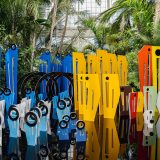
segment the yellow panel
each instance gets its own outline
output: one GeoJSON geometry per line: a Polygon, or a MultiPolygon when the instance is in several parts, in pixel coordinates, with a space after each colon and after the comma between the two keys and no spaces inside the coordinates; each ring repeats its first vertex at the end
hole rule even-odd
{"type": "MultiPolygon", "coordinates": [[[[103,94],[102,78],[102,74],[106,73],[105,74],[109,73],[109,68],[108,64],[109,60],[107,56],[107,51],[103,50],[98,50],[96,51],[97,55],[97,70],[99,75],[100,81],[101,95],[103,94]]],[[[103,107],[102,103],[103,99],[102,99],[103,97],[101,96],[99,106],[99,114],[102,115],[103,115],[103,107]]]]}
{"type": "MultiPolygon", "coordinates": [[[[97,65],[98,69],[97,70],[100,78],[101,92],[101,96],[103,93],[103,88],[104,88],[102,84],[102,74],[114,74],[118,73],[117,68],[117,59],[115,54],[108,53],[107,51],[103,50],[97,50],[97,60],[98,58],[97,65]]],[[[102,115],[103,113],[103,98],[102,95],[100,99],[99,110],[99,114],[102,115]]]]}
{"type": "Polygon", "coordinates": [[[143,112],[144,104],[144,100],[143,93],[142,92],[138,92],[138,96],[137,107],[137,112],[143,113],[141,112],[143,112]]]}
{"type": "Polygon", "coordinates": [[[108,53],[107,51],[103,50],[97,50],[98,66],[97,64],[98,68],[98,73],[101,74],[114,74],[118,73],[117,68],[117,58],[115,54],[108,53]]]}
{"type": "Polygon", "coordinates": [[[85,121],[85,126],[87,134],[86,150],[86,155],[87,159],[92,160],[99,160],[100,158],[100,146],[98,137],[95,126],[94,122],[85,121]]]}
{"type": "Polygon", "coordinates": [[[86,62],[84,56],[84,54],[83,53],[73,52],[73,71],[74,87],[74,100],[75,110],[78,110],[79,106],[78,108],[78,74],[85,74],[86,72],[86,62]]]}
{"type": "Polygon", "coordinates": [[[97,72],[97,56],[92,54],[90,54],[87,56],[88,68],[88,74],[96,74],[97,72]]]}
{"type": "Polygon", "coordinates": [[[85,84],[86,86],[85,82],[86,74],[78,74],[78,98],[79,102],[78,100],[79,111],[79,115],[80,117],[79,118],[83,119],[83,115],[82,117],[84,111],[84,107],[86,107],[86,88],[85,84]]]}
{"type": "Polygon", "coordinates": [[[109,68],[108,64],[109,60],[108,57],[107,53],[108,55],[107,51],[103,50],[97,50],[96,54],[97,53],[98,62],[97,60],[98,73],[101,74],[107,73],[105,74],[109,73],[109,68]]]}
{"type": "Polygon", "coordinates": [[[159,54],[160,50],[160,46],[152,46],[152,73],[153,83],[153,87],[154,85],[158,92],[159,90],[160,92],[160,52],[159,54]],[[157,82],[157,78],[159,82],[158,84],[157,82]]]}
{"type": "Polygon", "coordinates": [[[118,55],[118,72],[120,80],[120,86],[126,86],[127,84],[128,69],[128,63],[126,57],[127,56],[118,55]]]}
{"type": "Polygon", "coordinates": [[[109,72],[107,73],[113,74],[117,74],[118,72],[117,67],[118,69],[117,62],[117,58],[115,54],[107,53],[107,56],[109,60],[108,64],[109,68],[109,72]]]}
{"type": "Polygon", "coordinates": [[[102,151],[102,160],[116,160],[118,159],[118,155],[120,146],[120,144],[117,132],[115,121],[112,119],[104,119],[103,132],[102,151]]]}
{"type": "Polygon", "coordinates": [[[88,92],[84,92],[86,93],[86,107],[84,109],[84,120],[89,121],[94,121],[95,119],[96,114],[98,107],[98,106],[100,99],[100,84],[98,74],[90,74],[86,76],[86,78],[89,77],[89,78],[87,81],[85,78],[86,90],[88,92]]]}
{"type": "Polygon", "coordinates": [[[100,98],[100,87],[99,78],[98,74],[79,74],[78,77],[78,85],[79,93],[78,91],[79,97],[79,102],[80,100],[79,107],[79,112],[83,114],[83,116],[84,120],[89,121],[94,121],[95,119],[96,113],[97,111],[100,98]],[[80,87],[81,89],[79,89],[80,87]],[[82,93],[81,91],[82,90],[82,93]]]}
{"type": "Polygon", "coordinates": [[[114,119],[118,103],[119,102],[120,92],[119,79],[118,74],[103,74],[103,104],[104,118],[110,118],[114,119]]]}
{"type": "Polygon", "coordinates": [[[137,131],[142,131],[144,122],[143,113],[144,112],[138,112],[136,115],[136,123],[137,131]]]}
{"type": "MultiPolygon", "coordinates": [[[[88,74],[94,74],[98,73],[98,66],[97,68],[98,65],[97,61],[98,63],[98,59],[96,55],[90,54],[87,56],[88,68],[88,74]]],[[[101,116],[102,114],[102,110],[101,107],[100,109],[101,105],[99,105],[99,112],[101,116]]]]}

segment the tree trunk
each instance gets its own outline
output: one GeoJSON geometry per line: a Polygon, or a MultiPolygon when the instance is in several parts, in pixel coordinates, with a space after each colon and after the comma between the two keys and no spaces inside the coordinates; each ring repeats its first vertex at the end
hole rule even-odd
{"type": "Polygon", "coordinates": [[[31,61],[31,71],[33,71],[33,66],[34,60],[34,56],[36,45],[36,34],[37,33],[33,32],[32,39],[32,48],[31,61]]]}
{"type": "Polygon", "coordinates": [[[53,0],[53,10],[52,19],[51,30],[50,35],[49,48],[48,46],[50,52],[52,49],[52,42],[53,32],[56,25],[56,21],[57,11],[58,0],[53,0]]]}
{"type": "Polygon", "coordinates": [[[160,21],[160,0],[156,0],[155,5],[155,11],[154,22],[154,26],[156,26],[160,21]]]}
{"type": "Polygon", "coordinates": [[[62,51],[64,38],[66,33],[67,26],[69,13],[68,14],[68,9],[67,11],[65,21],[65,25],[63,30],[60,43],[59,50],[58,52],[61,53],[62,51]]]}
{"type": "MultiPolygon", "coordinates": [[[[11,28],[12,26],[11,30],[11,34],[14,36],[15,36],[15,15],[13,14],[15,14],[13,9],[11,10],[12,16],[12,24],[11,28]]],[[[14,38],[15,38],[16,37],[14,37],[14,38]]]]}

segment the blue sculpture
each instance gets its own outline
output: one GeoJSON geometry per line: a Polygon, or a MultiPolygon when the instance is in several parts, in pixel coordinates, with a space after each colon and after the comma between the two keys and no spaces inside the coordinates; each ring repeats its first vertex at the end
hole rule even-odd
{"type": "Polygon", "coordinates": [[[14,104],[18,103],[17,102],[17,77],[18,71],[17,73],[18,69],[18,49],[16,45],[12,45],[10,49],[7,52],[5,56],[6,70],[6,87],[10,89],[13,94],[14,92],[14,104]]]}

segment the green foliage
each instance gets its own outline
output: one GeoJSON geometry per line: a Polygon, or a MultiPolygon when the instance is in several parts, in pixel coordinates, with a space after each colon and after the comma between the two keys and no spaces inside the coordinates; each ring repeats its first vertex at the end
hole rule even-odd
{"type": "Polygon", "coordinates": [[[109,30],[109,28],[104,24],[98,23],[95,18],[89,17],[91,18],[84,19],[86,18],[81,18],[81,23],[84,28],[84,30],[87,29],[89,29],[95,37],[95,44],[97,48],[103,48],[106,43],[106,37],[109,30]]]}
{"type": "Polygon", "coordinates": [[[5,34],[6,34],[3,38],[2,44],[7,43],[7,44],[14,43],[15,43],[22,47],[29,47],[32,43],[32,37],[34,33],[35,35],[37,40],[38,37],[37,37],[42,30],[42,27],[48,27],[49,25],[48,21],[41,18],[40,15],[40,10],[39,6],[48,1],[42,0],[34,0],[36,1],[28,0],[1,0],[0,3],[0,26],[3,26],[5,29],[5,34]]]}
{"type": "Polygon", "coordinates": [[[31,66],[33,65],[34,69],[34,70],[38,70],[39,65],[40,63],[39,56],[40,54],[32,52],[32,48],[30,47],[28,48],[20,48],[19,50],[18,69],[19,72],[18,72],[20,76],[21,76],[26,73],[30,71],[31,71],[31,66]],[[34,54],[34,58],[33,63],[31,60],[32,54],[34,54]],[[32,62],[33,64],[31,64],[32,62]]]}
{"type": "Polygon", "coordinates": [[[88,54],[97,52],[96,51],[96,47],[92,45],[89,44],[87,45],[83,48],[82,52],[87,55],[88,54]]]}
{"type": "Polygon", "coordinates": [[[142,32],[146,34],[150,33],[150,28],[151,30],[152,26],[150,22],[152,22],[154,14],[154,5],[146,0],[116,0],[112,8],[109,9],[100,14],[99,18],[102,23],[106,22],[110,22],[112,26],[112,30],[122,29],[134,27],[140,32],[142,32]],[[147,31],[149,32],[146,32],[147,31]]]}
{"type": "MultiPolygon", "coordinates": [[[[48,18],[49,19],[44,19],[43,15],[45,11],[45,4],[52,2],[49,0],[1,0],[0,3],[0,44],[3,48],[4,52],[5,53],[8,48],[9,45],[14,43],[18,45],[19,51],[19,74],[21,75],[27,72],[34,70],[38,70],[39,62],[38,57],[42,52],[46,50],[47,49],[43,49],[37,50],[38,48],[47,43],[47,39],[50,33],[51,23],[51,17],[53,10],[53,5],[48,18]],[[39,40],[42,36],[45,41],[46,42],[39,42],[39,40]],[[39,43],[37,47],[37,42],[39,43]]],[[[65,0],[61,1],[58,1],[58,11],[57,16],[58,14],[57,21],[59,21],[65,15],[66,11],[70,10],[70,14],[72,14],[73,10],[72,0],[65,0]]],[[[62,54],[65,54],[74,50],[77,50],[70,44],[68,45],[64,45],[63,49],[62,54]]],[[[57,51],[59,49],[55,47],[55,54],[57,51]]],[[[82,0],[78,0],[82,2],[84,1],[82,0]]]]}
{"type": "Polygon", "coordinates": [[[144,35],[142,33],[136,32],[136,33],[139,38],[143,43],[144,44],[152,45],[159,46],[160,44],[160,23],[159,23],[155,26],[153,27],[155,28],[153,28],[150,36],[144,35]]]}
{"type": "Polygon", "coordinates": [[[5,37],[5,29],[4,25],[0,25],[0,44],[2,42],[4,37],[5,37]]]}
{"type": "Polygon", "coordinates": [[[153,25],[155,7],[154,3],[151,3],[147,0],[116,0],[112,7],[102,13],[95,19],[92,18],[82,19],[82,25],[90,30],[94,34],[95,44],[91,45],[94,49],[88,45],[83,49],[87,48],[85,53],[89,53],[90,51],[94,51],[98,48],[103,48],[113,53],[125,55],[127,56],[129,66],[129,70],[128,79],[131,84],[135,86],[135,90],[137,90],[139,86],[138,81],[138,57],[137,59],[138,50],[146,44],[156,45],[160,45],[160,23],[156,26],[153,25]]]}
{"type": "MultiPolygon", "coordinates": [[[[90,31],[94,38],[93,42],[88,44],[83,48],[83,52],[86,54],[95,52],[98,48],[109,50],[107,51],[118,54],[126,54],[129,64],[129,83],[134,82],[134,84],[138,86],[138,67],[137,54],[139,49],[145,44],[160,45],[160,23],[156,26],[153,25],[154,14],[155,8],[154,3],[149,3],[148,0],[116,0],[112,8],[109,9],[100,14],[97,18],[89,17],[86,12],[81,12],[77,13],[82,17],[80,21],[83,26],[78,28],[78,29],[82,34],[86,34],[86,29],[90,31]]],[[[33,69],[36,70],[39,64],[38,57],[45,49],[37,50],[36,42],[43,36],[42,42],[40,42],[40,46],[48,44],[50,38],[50,33],[52,14],[54,10],[53,5],[47,20],[42,17],[44,10],[42,11],[43,5],[50,2],[50,0],[0,0],[0,43],[5,51],[10,43],[17,43],[20,49],[19,56],[19,64],[20,74],[30,71],[33,69]]],[[[69,15],[76,14],[75,10],[72,4],[75,0],[59,0],[58,5],[56,17],[56,25],[63,22],[67,14],[69,15]]],[[[62,45],[58,44],[53,44],[52,49],[53,53],[56,54],[61,46],[62,48],[62,56],[70,52],[78,50],[72,46],[73,43],[79,33],[73,37],[72,37],[70,41],[63,41],[65,35],[65,31],[60,38],[62,41],[62,45]]],[[[99,5],[101,0],[96,0],[99,5]]],[[[79,0],[82,4],[84,0],[79,0]]]]}
{"type": "Polygon", "coordinates": [[[129,84],[133,83],[137,86],[139,86],[138,81],[138,53],[137,55],[138,51],[133,51],[135,52],[130,52],[126,54],[127,59],[128,63],[128,73],[129,71],[128,76],[128,80],[129,84]]]}

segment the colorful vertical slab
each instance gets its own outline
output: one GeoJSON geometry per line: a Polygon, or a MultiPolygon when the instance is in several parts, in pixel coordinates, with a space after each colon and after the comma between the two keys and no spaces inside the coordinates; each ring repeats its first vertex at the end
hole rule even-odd
{"type": "Polygon", "coordinates": [[[153,116],[155,111],[156,111],[156,107],[157,93],[156,88],[153,86],[145,86],[144,89],[143,94],[144,92],[144,110],[153,110],[153,116]]]}
{"type": "Polygon", "coordinates": [[[94,74],[98,73],[98,71],[97,60],[98,60],[96,55],[92,54],[88,54],[90,55],[87,55],[87,63],[88,65],[87,69],[88,67],[88,72],[86,73],[90,74],[94,74]]]}
{"type": "MultiPolygon", "coordinates": [[[[62,63],[62,72],[67,73],[73,73],[73,66],[72,61],[73,63],[72,59],[72,55],[71,54],[67,54],[63,60],[62,63]]],[[[70,84],[69,80],[68,80],[64,77],[62,77],[62,91],[68,90],[70,84]]]]}
{"type": "Polygon", "coordinates": [[[115,115],[119,100],[120,96],[120,92],[119,79],[118,74],[103,74],[103,80],[102,78],[103,86],[103,96],[102,94],[103,100],[103,104],[104,118],[109,118],[114,119],[115,115]]]}
{"type": "Polygon", "coordinates": [[[79,105],[78,100],[79,102],[78,95],[78,74],[86,74],[86,62],[84,56],[84,54],[83,53],[73,52],[73,71],[74,87],[74,100],[75,110],[78,110],[79,108],[78,103],[79,105]]]}
{"type": "Polygon", "coordinates": [[[120,110],[120,115],[123,116],[129,116],[129,93],[133,92],[132,91],[132,87],[130,86],[122,86],[121,85],[120,90],[121,91],[119,104],[120,110]]]}
{"type": "Polygon", "coordinates": [[[107,53],[108,61],[108,68],[109,66],[108,70],[109,68],[108,73],[113,74],[117,74],[118,72],[117,58],[115,54],[109,53],[107,53]]]}
{"type": "Polygon", "coordinates": [[[152,46],[152,72],[153,82],[153,86],[157,89],[155,90],[160,91],[160,46],[152,46]]]}
{"type": "MultiPolygon", "coordinates": [[[[49,51],[45,51],[47,52],[42,53],[41,57],[40,55],[40,60],[44,62],[41,64],[40,63],[39,70],[41,72],[47,73],[51,72],[51,55],[49,51]]],[[[40,92],[43,96],[43,99],[47,98],[46,97],[46,82],[47,84],[46,80],[43,80],[41,83],[40,92]]]]}
{"type": "Polygon", "coordinates": [[[143,113],[144,106],[144,102],[143,93],[142,92],[138,92],[138,96],[137,107],[137,113],[143,113]]]}
{"type": "Polygon", "coordinates": [[[151,86],[152,84],[152,46],[147,46],[147,45],[145,46],[139,51],[138,56],[139,73],[140,89],[143,93],[143,87],[146,86],[151,86]]]}
{"type": "Polygon", "coordinates": [[[6,66],[6,87],[10,89],[13,94],[14,92],[14,104],[18,103],[17,102],[17,84],[18,68],[18,49],[16,45],[12,45],[10,49],[9,48],[5,56],[6,66]]]}
{"type": "Polygon", "coordinates": [[[138,92],[133,92],[129,94],[129,115],[130,119],[135,119],[136,118],[137,106],[138,96],[138,92]]]}
{"type": "Polygon", "coordinates": [[[118,62],[117,60],[118,64],[118,71],[120,83],[120,86],[126,86],[127,85],[127,81],[128,75],[127,77],[128,73],[128,63],[126,57],[127,56],[118,55],[118,62]]]}
{"type": "Polygon", "coordinates": [[[103,93],[103,87],[102,78],[102,74],[106,74],[110,73],[108,71],[108,62],[107,51],[103,50],[98,50],[96,51],[97,57],[97,69],[99,76],[100,82],[101,94],[99,106],[100,109],[99,112],[100,115],[103,115],[103,95],[102,97],[103,93]]]}
{"type": "Polygon", "coordinates": [[[83,75],[79,74],[78,77],[78,86],[79,104],[79,111],[80,115],[82,113],[85,121],[94,121],[97,112],[98,106],[100,99],[100,86],[98,74],[85,74],[83,75]]]}

